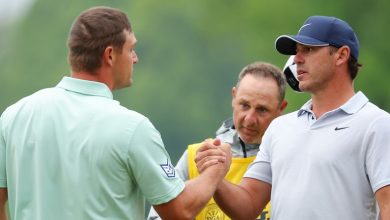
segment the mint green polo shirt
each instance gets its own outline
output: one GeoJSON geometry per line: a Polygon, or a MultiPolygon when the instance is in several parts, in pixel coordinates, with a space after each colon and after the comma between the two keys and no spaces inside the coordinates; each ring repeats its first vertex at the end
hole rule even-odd
{"type": "Polygon", "coordinates": [[[114,219],[130,219],[134,220],[145,219],[145,199],[152,204],[160,204],[171,200],[184,190],[184,182],[176,175],[159,133],[145,116],[121,106],[119,102],[114,100],[111,92],[105,84],[68,77],[64,77],[56,87],[41,90],[19,101],[5,110],[0,119],[0,187],[7,188],[11,219],[41,220],[114,219]]]}

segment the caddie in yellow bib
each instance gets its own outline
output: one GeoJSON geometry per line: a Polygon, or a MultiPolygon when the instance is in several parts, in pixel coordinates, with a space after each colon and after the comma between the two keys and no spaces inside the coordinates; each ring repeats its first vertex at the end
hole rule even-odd
{"type": "MultiPolygon", "coordinates": [[[[248,167],[254,160],[260,149],[262,138],[265,132],[272,120],[281,115],[287,105],[285,98],[284,100],[286,82],[283,73],[280,69],[270,63],[260,62],[254,62],[244,67],[239,74],[237,83],[232,89],[232,101],[233,117],[226,119],[216,133],[216,137],[223,142],[231,145],[232,161],[231,167],[225,178],[226,180],[234,184],[238,184],[246,172],[248,167]]],[[[184,180],[189,180],[199,175],[194,160],[196,154],[196,150],[199,144],[193,144],[188,147],[179,160],[175,168],[176,173],[184,180]]],[[[219,208],[212,198],[205,207],[195,218],[197,220],[221,220],[230,219],[219,208]]],[[[269,203],[257,218],[258,220],[270,220],[270,204],[269,203]]],[[[160,220],[159,216],[152,207],[147,220],[160,220]]],[[[227,195],[226,199],[235,199],[235,195],[227,195]]]]}
{"type": "MultiPolygon", "coordinates": [[[[229,171],[225,177],[225,180],[235,184],[238,184],[242,178],[250,163],[254,160],[256,156],[250,156],[252,157],[240,158],[236,157],[232,159],[231,167],[229,171]]],[[[211,199],[203,210],[199,214],[196,218],[196,220],[229,220],[230,218],[226,215],[225,215],[223,211],[219,209],[218,205],[215,203],[214,199],[211,199]]],[[[189,179],[192,179],[199,175],[194,160],[196,153],[196,151],[200,145],[198,144],[192,144],[194,145],[189,145],[188,150],[188,163],[189,179]]],[[[262,220],[270,220],[270,203],[268,203],[264,210],[263,210],[261,214],[257,219],[262,220]]],[[[231,197],[234,199],[234,196],[231,197]]]]}

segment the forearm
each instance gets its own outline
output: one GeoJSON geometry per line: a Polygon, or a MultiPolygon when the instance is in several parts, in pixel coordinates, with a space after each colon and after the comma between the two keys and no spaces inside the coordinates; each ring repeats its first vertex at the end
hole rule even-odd
{"type": "Polygon", "coordinates": [[[165,204],[154,206],[155,210],[158,212],[162,219],[193,219],[202,209],[212,197],[215,191],[217,186],[221,181],[225,174],[225,168],[223,168],[224,164],[218,164],[206,170],[196,178],[190,180],[186,182],[186,185],[182,193],[173,200],[165,204]]]}
{"type": "Polygon", "coordinates": [[[190,213],[191,216],[196,216],[204,207],[207,203],[213,196],[218,184],[219,184],[224,176],[221,175],[219,169],[212,167],[203,173],[197,178],[187,181],[185,189],[180,198],[185,206],[183,209],[190,213]]]}
{"type": "MultiPolygon", "coordinates": [[[[390,204],[383,204],[384,205],[380,205],[379,212],[380,210],[380,220],[385,220],[390,219],[390,204]]],[[[388,201],[389,203],[390,203],[390,201],[388,201]]]]}
{"type": "Polygon", "coordinates": [[[3,207],[0,213],[0,220],[7,220],[6,211],[5,207],[3,207]]]}
{"type": "Polygon", "coordinates": [[[5,188],[0,188],[0,220],[7,220],[6,213],[6,203],[8,198],[7,193],[7,189],[5,188]]]}
{"type": "Polygon", "coordinates": [[[240,220],[255,219],[261,212],[269,201],[270,197],[271,185],[267,183],[257,180],[248,178],[244,178],[239,185],[235,185],[225,180],[219,184],[214,195],[214,199],[218,205],[231,219],[240,220]]]}
{"type": "Polygon", "coordinates": [[[218,187],[214,195],[214,199],[218,205],[230,218],[239,220],[243,219],[255,219],[256,217],[253,209],[250,196],[246,190],[237,185],[232,184],[225,180],[218,186],[218,187]],[[241,210],[246,210],[244,211],[241,210]]]}
{"type": "Polygon", "coordinates": [[[385,220],[390,219],[390,185],[383,187],[376,192],[376,197],[379,207],[380,216],[380,220],[385,220]]]}

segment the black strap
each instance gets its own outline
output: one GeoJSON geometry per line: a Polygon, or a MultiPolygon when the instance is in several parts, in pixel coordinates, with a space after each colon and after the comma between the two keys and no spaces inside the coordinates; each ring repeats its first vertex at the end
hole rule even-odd
{"type": "Polygon", "coordinates": [[[243,154],[244,158],[247,158],[247,155],[245,143],[240,139],[242,138],[239,138],[240,143],[243,151],[243,154]]]}

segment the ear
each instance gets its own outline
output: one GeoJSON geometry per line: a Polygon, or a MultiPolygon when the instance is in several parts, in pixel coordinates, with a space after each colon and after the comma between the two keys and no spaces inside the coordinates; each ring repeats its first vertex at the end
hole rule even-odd
{"type": "Polygon", "coordinates": [[[103,63],[108,65],[111,66],[112,66],[113,60],[115,55],[114,52],[114,48],[111,46],[107,46],[109,47],[106,47],[103,53],[103,58],[102,56],[103,62],[103,63]]]}
{"type": "Polygon", "coordinates": [[[237,90],[236,86],[235,88],[234,86],[232,89],[232,108],[234,105],[234,101],[236,96],[237,90]]]}
{"type": "Polygon", "coordinates": [[[287,106],[288,104],[289,103],[285,100],[283,100],[280,105],[279,110],[279,114],[281,115],[287,106]]]}
{"type": "Polygon", "coordinates": [[[339,48],[337,52],[336,65],[340,65],[344,63],[348,63],[348,62],[350,55],[350,48],[347,46],[343,46],[339,48]]]}

